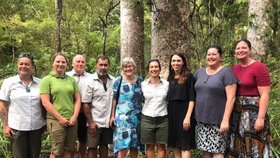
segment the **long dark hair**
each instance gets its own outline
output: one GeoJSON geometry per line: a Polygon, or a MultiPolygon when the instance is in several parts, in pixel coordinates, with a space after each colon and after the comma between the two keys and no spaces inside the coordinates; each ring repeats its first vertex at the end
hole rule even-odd
{"type": "Polygon", "coordinates": [[[174,82],[175,78],[175,72],[172,67],[171,62],[172,61],[172,57],[175,55],[179,56],[182,60],[183,64],[181,68],[181,70],[179,74],[180,74],[178,81],[179,84],[184,84],[187,79],[187,75],[188,75],[190,71],[189,70],[186,63],[186,59],[184,55],[181,53],[174,53],[176,54],[172,54],[170,57],[169,66],[169,70],[168,81],[170,82],[174,82]]]}

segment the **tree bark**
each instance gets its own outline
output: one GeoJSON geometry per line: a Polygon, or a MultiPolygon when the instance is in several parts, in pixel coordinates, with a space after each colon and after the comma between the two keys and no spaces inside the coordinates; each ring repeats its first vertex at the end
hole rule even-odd
{"type": "Polygon", "coordinates": [[[55,4],[56,18],[56,26],[55,41],[55,53],[57,53],[62,51],[61,36],[61,30],[62,18],[63,4],[63,0],[55,0],[55,4]]]}
{"type": "Polygon", "coordinates": [[[140,75],[145,76],[144,61],[144,12],[143,5],[142,1],[136,0],[121,0],[120,4],[121,10],[121,59],[126,56],[130,56],[135,60],[137,67],[137,73],[140,75]]]}
{"type": "Polygon", "coordinates": [[[188,53],[190,41],[189,36],[187,32],[187,28],[189,21],[189,5],[188,0],[174,1],[158,0],[154,0],[152,6],[152,41],[151,54],[152,58],[157,58],[161,61],[162,69],[162,75],[165,79],[168,75],[169,61],[170,55],[176,53],[183,53],[187,60],[187,64],[190,69],[191,55],[189,51],[188,53]]]}
{"type": "Polygon", "coordinates": [[[267,12],[270,7],[270,0],[249,0],[249,8],[248,12],[249,16],[249,25],[247,35],[247,39],[251,42],[253,49],[253,58],[259,60],[266,55],[268,48],[267,41],[266,37],[269,30],[269,21],[268,17],[267,12]]]}

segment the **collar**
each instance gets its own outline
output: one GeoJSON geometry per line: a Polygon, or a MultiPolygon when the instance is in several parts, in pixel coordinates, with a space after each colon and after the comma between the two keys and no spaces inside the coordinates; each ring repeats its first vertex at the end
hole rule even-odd
{"type": "Polygon", "coordinates": [[[85,71],[80,75],[78,75],[74,69],[73,69],[67,73],[71,76],[84,76],[85,76],[87,72],[85,71]]]}
{"type": "MultiPolygon", "coordinates": [[[[99,78],[96,72],[93,74],[93,79],[96,80],[100,79],[99,78]]],[[[112,80],[112,77],[109,73],[107,76],[107,80],[108,79],[112,80]]]]}
{"type": "Polygon", "coordinates": [[[62,79],[67,77],[66,73],[65,75],[65,72],[63,76],[59,76],[55,74],[55,73],[51,71],[50,74],[52,76],[57,78],[61,78],[62,79]]]}
{"type": "MultiPolygon", "coordinates": [[[[35,77],[32,75],[32,83],[35,82],[35,83],[39,83],[40,81],[40,79],[35,77]]],[[[17,83],[18,82],[22,82],[19,75],[16,75],[15,79],[17,83]]]]}
{"type": "MultiPolygon", "coordinates": [[[[151,78],[148,78],[147,80],[150,85],[151,83],[151,78]]],[[[161,78],[161,76],[159,80],[160,80],[160,84],[161,83],[163,82],[161,78]]]]}

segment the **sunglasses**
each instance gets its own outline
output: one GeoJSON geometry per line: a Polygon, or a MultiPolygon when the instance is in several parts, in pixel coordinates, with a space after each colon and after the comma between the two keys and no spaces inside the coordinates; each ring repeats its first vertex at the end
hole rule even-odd
{"type": "Polygon", "coordinates": [[[159,59],[151,59],[147,61],[149,62],[147,63],[154,62],[152,61],[160,62],[159,59]]]}
{"type": "Polygon", "coordinates": [[[33,66],[34,64],[33,56],[30,54],[21,54],[17,57],[20,58],[25,58],[23,57],[30,59],[33,66]]]}

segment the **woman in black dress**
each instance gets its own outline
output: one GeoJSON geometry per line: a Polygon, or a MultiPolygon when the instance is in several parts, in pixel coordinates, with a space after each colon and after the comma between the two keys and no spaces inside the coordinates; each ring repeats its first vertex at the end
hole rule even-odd
{"type": "Polygon", "coordinates": [[[169,83],[168,102],[168,109],[169,129],[168,142],[168,146],[174,149],[175,158],[184,158],[191,157],[191,150],[195,148],[195,122],[193,114],[194,108],[194,102],[195,96],[193,75],[189,71],[186,64],[186,60],[183,54],[180,53],[171,55],[170,59],[169,74],[168,79],[169,83]]]}

